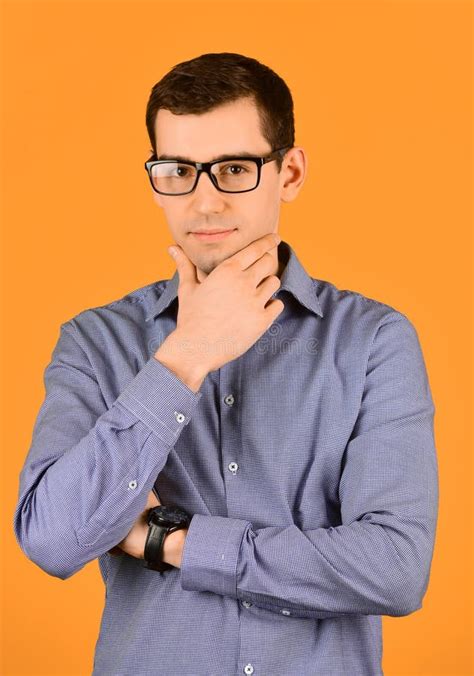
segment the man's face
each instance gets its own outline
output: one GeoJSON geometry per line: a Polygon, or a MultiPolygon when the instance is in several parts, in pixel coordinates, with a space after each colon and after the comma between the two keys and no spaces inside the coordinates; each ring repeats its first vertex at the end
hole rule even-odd
{"type": "MultiPolygon", "coordinates": [[[[276,160],[262,166],[260,182],[256,189],[248,192],[231,194],[218,191],[206,174],[201,174],[195,190],[191,194],[174,196],[161,195],[153,191],[154,200],[164,211],[174,241],[181,246],[187,256],[198,267],[198,277],[202,278],[209,273],[220,263],[255,240],[270,232],[277,232],[279,218],[282,175],[277,172],[276,160]],[[234,229],[232,233],[220,240],[205,241],[195,235],[194,230],[234,229]]],[[[155,125],[156,150],[158,159],[161,155],[184,157],[194,161],[208,162],[223,154],[239,155],[246,152],[256,156],[266,156],[273,150],[260,132],[258,111],[250,99],[244,98],[202,114],[176,115],[165,109],[158,110],[155,125]]]]}

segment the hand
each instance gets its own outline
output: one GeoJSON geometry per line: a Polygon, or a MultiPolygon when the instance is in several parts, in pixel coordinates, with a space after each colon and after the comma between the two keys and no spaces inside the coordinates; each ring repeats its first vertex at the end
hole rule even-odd
{"type": "MultiPolygon", "coordinates": [[[[145,509],[141,514],[126,537],[108,552],[113,556],[119,556],[124,552],[136,558],[144,559],[144,554],[145,544],[149,526],[148,526],[146,517],[149,509],[156,506],[161,505],[161,503],[152,490],[148,496],[147,504],[145,509]]],[[[163,546],[162,560],[166,563],[179,568],[181,564],[182,553],[188,528],[169,533],[165,538],[163,546]]]]}
{"type": "Polygon", "coordinates": [[[215,370],[246,352],[269,327],[285,307],[280,299],[268,299],[281,285],[279,277],[269,273],[274,267],[274,258],[269,252],[281,239],[274,233],[269,233],[253,242],[216,266],[202,283],[197,280],[196,269],[179,245],[174,245],[178,252],[175,258],[179,275],[179,305],[176,328],[165,340],[154,356],[168,363],[184,362],[197,374],[198,370],[209,372],[215,370]]]}
{"type": "Polygon", "coordinates": [[[110,555],[117,556],[121,555],[123,551],[137,558],[144,559],[144,551],[145,543],[148,531],[148,526],[146,518],[147,513],[150,508],[157,506],[161,504],[152,490],[148,496],[147,504],[145,509],[140,515],[130,531],[124,539],[109,551],[110,555]]]}

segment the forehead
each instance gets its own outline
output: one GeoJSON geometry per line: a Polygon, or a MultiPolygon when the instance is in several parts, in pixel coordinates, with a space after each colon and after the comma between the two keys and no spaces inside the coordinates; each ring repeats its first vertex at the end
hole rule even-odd
{"type": "Polygon", "coordinates": [[[270,145],[260,131],[260,120],[257,108],[250,99],[240,99],[234,102],[225,104],[203,114],[175,115],[166,109],[160,109],[157,114],[155,124],[156,151],[159,158],[161,155],[187,157],[196,161],[209,161],[223,154],[239,155],[244,152],[257,155],[263,155],[271,151],[270,145]]]}

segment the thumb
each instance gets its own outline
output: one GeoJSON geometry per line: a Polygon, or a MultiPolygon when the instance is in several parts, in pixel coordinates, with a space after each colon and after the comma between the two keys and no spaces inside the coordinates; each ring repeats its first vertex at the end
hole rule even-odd
{"type": "Polygon", "coordinates": [[[193,263],[189,259],[179,245],[174,244],[168,248],[168,253],[172,256],[175,261],[179,275],[179,281],[181,285],[184,282],[196,284],[198,281],[196,273],[196,269],[193,263]]]}

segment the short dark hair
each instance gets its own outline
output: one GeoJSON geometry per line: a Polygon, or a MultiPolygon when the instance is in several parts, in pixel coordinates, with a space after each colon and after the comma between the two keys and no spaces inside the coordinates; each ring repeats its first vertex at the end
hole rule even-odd
{"type": "MultiPolygon", "coordinates": [[[[235,101],[241,98],[251,97],[259,112],[261,133],[273,150],[294,145],[294,119],[292,95],[284,80],[268,67],[257,60],[237,53],[221,52],[223,53],[206,53],[176,65],[158,82],[153,87],[146,107],[146,125],[152,148],[152,154],[156,157],[155,121],[159,108],[167,109],[174,114],[198,114],[207,112],[223,104],[235,101]]],[[[276,161],[278,172],[281,168],[283,159],[280,155],[276,161]]]]}

